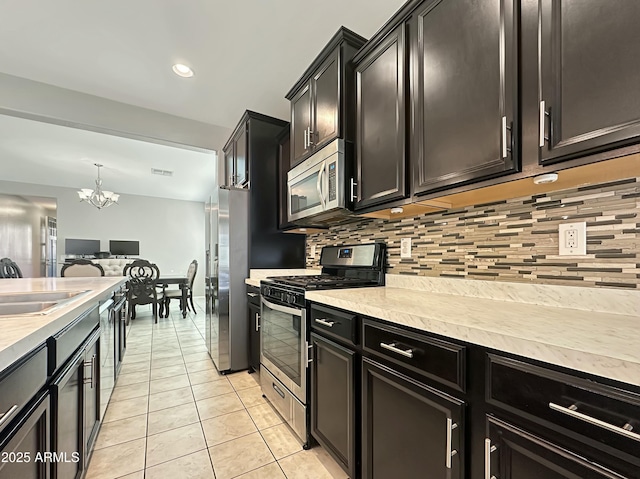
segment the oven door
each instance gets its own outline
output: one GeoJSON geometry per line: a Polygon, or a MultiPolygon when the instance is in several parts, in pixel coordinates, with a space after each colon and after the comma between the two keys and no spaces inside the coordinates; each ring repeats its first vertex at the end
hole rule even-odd
{"type": "Polygon", "coordinates": [[[261,363],[287,388],[304,404],[306,404],[306,396],[308,357],[307,327],[305,310],[277,304],[262,298],[261,303],[261,363]]]}

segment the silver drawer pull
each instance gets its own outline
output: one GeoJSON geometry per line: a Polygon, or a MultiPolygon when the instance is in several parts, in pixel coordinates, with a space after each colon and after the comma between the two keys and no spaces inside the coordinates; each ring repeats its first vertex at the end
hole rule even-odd
{"type": "Polygon", "coordinates": [[[399,343],[394,343],[388,344],[381,342],[380,347],[396,353],[409,358],[413,358],[413,350],[411,349],[404,350],[397,347],[399,343]]]}
{"type": "Polygon", "coordinates": [[[551,409],[587,423],[600,427],[607,430],[624,436],[634,440],[640,442],[640,434],[633,432],[626,427],[630,426],[627,424],[623,427],[616,426],[601,420],[592,417],[583,413],[579,412],[577,407],[575,404],[569,407],[564,407],[551,402],[550,401],[549,406],[551,409]]]}
{"type": "Polygon", "coordinates": [[[458,451],[452,449],[452,436],[453,430],[459,426],[453,422],[451,418],[447,418],[446,422],[447,422],[446,447],[446,451],[445,464],[447,469],[451,469],[452,465],[451,466],[451,462],[452,457],[456,455],[458,451]]]}
{"type": "Polygon", "coordinates": [[[259,295],[257,293],[249,292],[246,294],[251,297],[255,297],[259,295]]]}
{"type": "Polygon", "coordinates": [[[334,323],[335,324],[337,323],[334,321],[330,321],[326,319],[322,318],[316,318],[314,321],[317,323],[321,324],[328,327],[333,327],[334,323]]]}
{"type": "Polygon", "coordinates": [[[16,412],[18,408],[18,404],[14,404],[8,411],[1,415],[0,416],[0,426],[1,426],[16,412]]]}
{"type": "Polygon", "coordinates": [[[285,393],[274,383],[272,383],[272,386],[273,388],[279,396],[284,399],[285,397],[285,393]]]}

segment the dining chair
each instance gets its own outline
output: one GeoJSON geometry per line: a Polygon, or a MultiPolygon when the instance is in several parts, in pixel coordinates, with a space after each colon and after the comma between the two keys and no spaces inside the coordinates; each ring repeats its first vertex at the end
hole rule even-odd
{"type": "Polygon", "coordinates": [[[101,265],[92,262],[92,261],[85,259],[76,259],[68,263],[63,265],[61,272],[61,277],[98,277],[105,276],[105,272],[101,265]]]}
{"type": "Polygon", "coordinates": [[[0,278],[23,278],[23,275],[18,265],[14,261],[9,258],[2,258],[0,261],[0,278]]]}
{"type": "Polygon", "coordinates": [[[154,322],[158,323],[158,317],[159,307],[164,300],[164,286],[156,283],[161,274],[156,264],[151,263],[146,260],[136,260],[124,266],[123,275],[129,277],[128,282],[128,290],[127,297],[129,306],[128,310],[130,315],[130,319],[135,319],[136,315],[135,307],[138,305],[151,304],[153,309],[154,322]]]}
{"type": "Polygon", "coordinates": [[[193,311],[197,315],[193,301],[193,286],[196,275],[197,274],[198,264],[197,260],[193,260],[189,265],[186,276],[187,280],[185,285],[180,285],[180,289],[173,289],[165,290],[164,298],[164,307],[165,317],[168,317],[169,312],[170,299],[179,299],[181,311],[184,311],[185,309],[193,311]],[[182,305],[183,292],[183,288],[186,288],[186,303],[182,305]],[[191,308],[189,308],[189,303],[191,304],[191,308]]]}

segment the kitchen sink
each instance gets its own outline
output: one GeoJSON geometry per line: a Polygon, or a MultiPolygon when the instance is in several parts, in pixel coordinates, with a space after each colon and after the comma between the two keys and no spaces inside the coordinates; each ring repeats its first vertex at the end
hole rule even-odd
{"type": "Polygon", "coordinates": [[[81,298],[90,292],[89,289],[84,291],[50,291],[0,294],[0,317],[4,316],[25,315],[45,315],[57,310],[76,300],[81,298]]]}
{"type": "Polygon", "coordinates": [[[40,302],[68,300],[86,291],[44,291],[42,292],[10,293],[4,294],[0,294],[0,304],[7,303],[40,302]]]}
{"type": "Polygon", "coordinates": [[[29,302],[23,302],[5,303],[7,302],[0,303],[0,316],[7,316],[29,314],[46,314],[48,309],[58,304],[58,303],[54,301],[52,302],[33,301],[29,302]]]}

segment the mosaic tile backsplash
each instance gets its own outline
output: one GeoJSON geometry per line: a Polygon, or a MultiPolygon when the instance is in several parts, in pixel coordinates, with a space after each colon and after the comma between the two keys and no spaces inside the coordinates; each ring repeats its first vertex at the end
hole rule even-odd
{"type": "Polygon", "coordinates": [[[387,273],[466,278],[474,279],[619,288],[640,288],[640,177],[619,181],[428,214],[417,217],[394,220],[368,219],[331,228],[327,231],[309,236],[307,243],[307,267],[318,267],[321,247],[329,245],[382,241],[388,244],[387,273]],[[558,224],[583,220],[587,225],[587,256],[558,256],[558,224]],[[412,237],[412,259],[400,259],[400,239],[407,236],[412,237]],[[315,256],[311,255],[311,245],[316,245],[315,256]]]}

